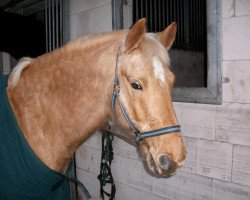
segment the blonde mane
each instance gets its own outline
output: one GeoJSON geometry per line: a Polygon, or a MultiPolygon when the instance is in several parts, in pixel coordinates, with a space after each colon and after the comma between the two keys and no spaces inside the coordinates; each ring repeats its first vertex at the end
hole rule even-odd
{"type": "MultiPolygon", "coordinates": [[[[101,44],[103,42],[116,39],[121,38],[122,40],[125,39],[125,35],[127,34],[128,30],[121,30],[123,31],[118,31],[110,33],[104,33],[84,36],[76,39],[70,42],[61,48],[58,49],[61,49],[63,48],[68,51],[75,49],[82,49],[90,47],[99,43],[101,44]]],[[[154,56],[157,56],[164,62],[169,66],[170,66],[170,61],[168,52],[161,44],[156,38],[156,34],[152,33],[147,33],[144,40],[141,45],[141,49],[142,51],[146,56],[148,58],[152,60],[154,56]]],[[[17,84],[20,78],[22,71],[30,65],[33,59],[29,57],[25,57],[20,59],[20,60],[14,68],[10,75],[9,84],[10,87],[14,88],[17,84]]]]}
{"type": "MultiPolygon", "coordinates": [[[[68,54],[71,50],[82,50],[92,46],[100,43],[112,41],[118,38],[121,38],[121,35],[125,35],[127,31],[122,30],[124,31],[119,31],[108,33],[102,33],[84,36],[83,36],[71,41],[63,46],[55,50],[60,51],[60,50],[64,51],[67,51],[68,54]]],[[[24,57],[19,60],[17,64],[11,72],[8,84],[10,87],[14,88],[17,84],[21,76],[22,71],[29,66],[34,59],[33,59],[29,57],[24,57]]]]}
{"type": "Polygon", "coordinates": [[[32,59],[33,58],[26,57],[21,58],[20,60],[15,67],[11,73],[10,78],[8,83],[10,87],[14,88],[17,84],[20,78],[21,74],[22,71],[26,68],[27,68],[30,63],[31,63],[32,59]]]}
{"type": "Polygon", "coordinates": [[[92,35],[83,36],[71,41],[67,44],[65,46],[67,50],[76,49],[81,49],[91,47],[95,45],[102,44],[105,42],[110,42],[116,40],[120,38],[122,39],[122,36],[126,34],[129,31],[125,30],[122,30],[118,31],[106,33],[90,34],[92,35]]]}

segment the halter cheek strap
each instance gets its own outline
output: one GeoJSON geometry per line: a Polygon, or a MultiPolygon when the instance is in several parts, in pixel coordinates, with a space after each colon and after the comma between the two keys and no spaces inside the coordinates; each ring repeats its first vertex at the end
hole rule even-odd
{"type": "Polygon", "coordinates": [[[120,46],[116,57],[115,72],[114,88],[113,92],[112,101],[112,109],[114,114],[115,112],[115,103],[117,99],[118,103],[118,104],[123,115],[126,121],[134,133],[135,135],[135,140],[137,144],[138,145],[143,139],[157,136],[169,134],[179,132],[181,132],[181,126],[179,125],[175,125],[162,128],[150,131],[144,132],[140,132],[132,121],[127,113],[125,108],[119,98],[119,94],[120,90],[119,83],[118,74],[117,74],[119,62],[119,58],[120,46]]]}
{"type": "Polygon", "coordinates": [[[114,91],[112,103],[112,108],[114,113],[115,107],[115,103],[116,99],[117,99],[119,106],[125,119],[134,133],[139,133],[138,129],[136,127],[129,117],[123,105],[119,99],[118,96],[119,98],[119,93],[118,91],[114,91]]]}

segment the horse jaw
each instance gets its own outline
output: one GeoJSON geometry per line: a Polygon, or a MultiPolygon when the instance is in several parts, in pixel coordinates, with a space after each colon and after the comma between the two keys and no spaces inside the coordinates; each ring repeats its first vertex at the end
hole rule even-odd
{"type": "Polygon", "coordinates": [[[135,146],[137,146],[132,132],[131,134],[129,130],[128,132],[128,129],[122,126],[117,122],[119,121],[114,120],[110,120],[108,121],[109,125],[109,126],[108,130],[112,133],[117,137],[123,140],[129,144],[135,146]]]}

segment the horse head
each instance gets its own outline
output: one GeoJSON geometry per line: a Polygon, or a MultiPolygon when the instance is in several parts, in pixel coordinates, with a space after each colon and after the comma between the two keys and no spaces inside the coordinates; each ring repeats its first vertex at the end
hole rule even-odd
{"type": "Polygon", "coordinates": [[[117,55],[115,75],[115,82],[113,100],[113,113],[110,120],[111,130],[129,142],[135,144],[135,136],[139,139],[137,142],[146,167],[150,173],[156,176],[166,177],[174,174],[177,168],[183,164],[186,156],[186,150],[179,129],[173,133],[169,134],[161,134],[146,138],[141,141],[140,137],[140,133],[156,130],[160,130],[164,127],[175,127],[178,123],[172,102],[172,90],[175,79],[174,75],[170,69],[170,62],[168,52],[174,41],[176,33],[176,24],[172,23],[163,31],[156,34],[150,33],[146,33],[145,18],[137,21],[130,30],[121,44],[117,55]]]}

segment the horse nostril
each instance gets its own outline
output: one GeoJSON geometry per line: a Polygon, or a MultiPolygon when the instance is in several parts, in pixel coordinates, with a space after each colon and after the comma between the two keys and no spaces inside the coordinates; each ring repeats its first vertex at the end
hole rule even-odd
{"type": "Polygon", "coordinates": [[[162,155],[158,155],[157,160],[157,162],[160,167],[161,168],[165,170],[168,170],[170,165],[170,161],[168,156],[165,154],[160,154],[162,155]]]}

